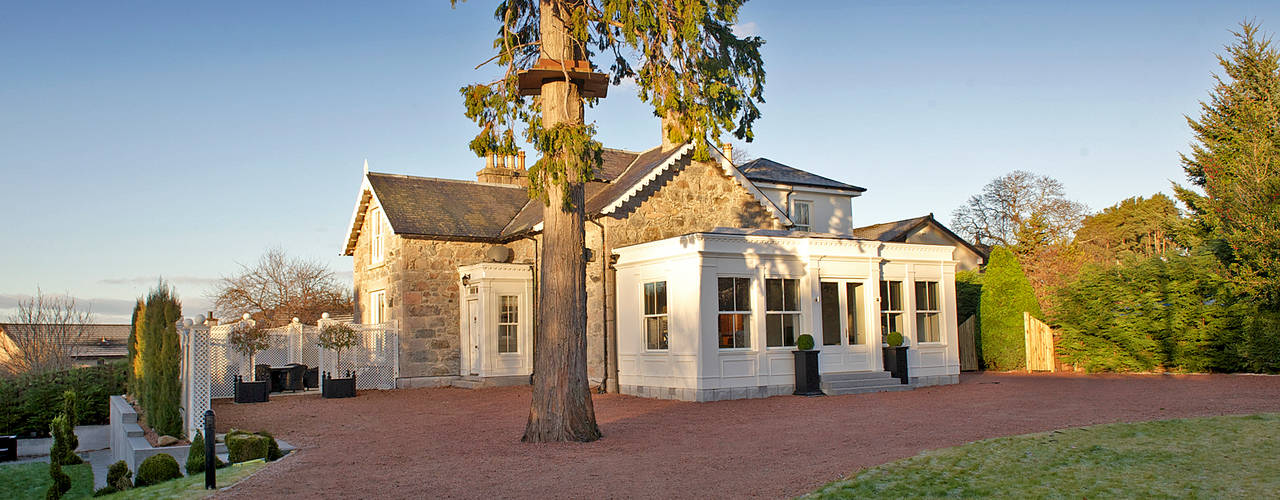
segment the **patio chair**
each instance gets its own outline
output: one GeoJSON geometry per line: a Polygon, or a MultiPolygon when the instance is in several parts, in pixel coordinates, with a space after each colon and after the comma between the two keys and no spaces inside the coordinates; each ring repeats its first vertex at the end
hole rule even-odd
{"type": "Polygon", "coordinates": [[[254,366],[254,381],[263,381],[267,382],[267,392],[273,392],[272,385],[272,374],[270,365],[264,364],[258,364],[254,366]]]}
{"type": "Polygon", "coordinates": [[[287,365],[286,378],[284,386],[284,390],[291,391],[300,391],[305,390],[305,383],[304,379],[307,371],[307,367],[300,364],[293,363],[287,365]]]}
{"type": "Polygon", "coordinates": [[[314,389],[319,388],[319,367],[311,367],[306,370],[304,378],[304,387],[307,389],[314,389]]]}

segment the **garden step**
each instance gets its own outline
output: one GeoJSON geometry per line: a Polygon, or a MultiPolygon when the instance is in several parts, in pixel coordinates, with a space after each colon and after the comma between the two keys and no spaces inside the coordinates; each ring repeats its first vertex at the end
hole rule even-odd
{"type": "Polygon", "coordinates": [[[463,377],[452,381],[451,385],[455,387],[470,389],[480,388],[485,386],[484,381],[477,378],[463,377]]]}
{"type": "Polygon", "coordinates": [[[887,385],[851,388],[825,391],[827,395],[842,395],[857,394],[877,392],[904,391],[913,389],[912,385],[900,384],[894,384],[892,385],[887,385]]]}
{"type": "Polygon", "coordinates": [[[868,387],[894,385],[902,385],[899,380],[895,378],[873,379],[863,379],[847,380],[829,381],[824,378],[821,385],[824,391],[831,390],[836,390],[861,387],[868,387]]]}
{"type": "Polygon", "coordinates": [[[841,372],[832,372],[820,374],[823,382],[830,382],[854,380],[888,380],[892,378],[890,372],[877,370],[877,371],[841,372]]]}

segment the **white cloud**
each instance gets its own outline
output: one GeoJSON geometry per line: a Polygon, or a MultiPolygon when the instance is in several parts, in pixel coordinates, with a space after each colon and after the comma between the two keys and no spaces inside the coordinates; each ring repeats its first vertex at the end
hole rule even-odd
{"type": "Polygon", "coordinates": [[[740,38],[751,36],[758,36],[760,32],[757,25],[754,21],[735,24],[732,29],[734,35],[740,38]]]}
{"type": "Polygon", "coordinates": [[[109,278],[100,280],[100,284],[115,285],[127,285],[154,286],[161,278],[173,285],[188,285],[205,286],[210,285],[218,281],[218,278],[209,278],[189,276],[163,277],[164,276],[137,276],[139,277],[117,278],[109,278]]]}

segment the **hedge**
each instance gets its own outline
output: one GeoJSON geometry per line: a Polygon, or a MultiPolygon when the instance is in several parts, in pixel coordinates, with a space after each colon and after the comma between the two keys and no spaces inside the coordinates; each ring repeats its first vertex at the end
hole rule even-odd
{"type": "Polygon", "coordinates": [[[78,425],[104,425],[109,423],[109,396],[124,394],[125,390],[127,367],[123,362],[38,374],[25,374],[14,378],[0,379],[0,418],[0,435],[15,434],[48,436],[49,422],[64,409],[63,393],[69,390],[76,392],[76,412],[78,425]]]}

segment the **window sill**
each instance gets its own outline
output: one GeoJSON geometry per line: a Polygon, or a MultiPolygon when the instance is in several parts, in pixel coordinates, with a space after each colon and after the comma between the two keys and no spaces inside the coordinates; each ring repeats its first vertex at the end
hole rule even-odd
{"type": "Polygon", "coordinates": [[[723,355],[733,355],[754,354],[757,352],[755,349],[749,348],[718,348],[718,352],[723,355]]]}
{"type": "Polygon", "coordinates": [[[365,270],[367,271],[376,269],[384,266],[386,261],[384,260],[376,262],[377,263],[372,263],[366,266],[365,270]]]}

